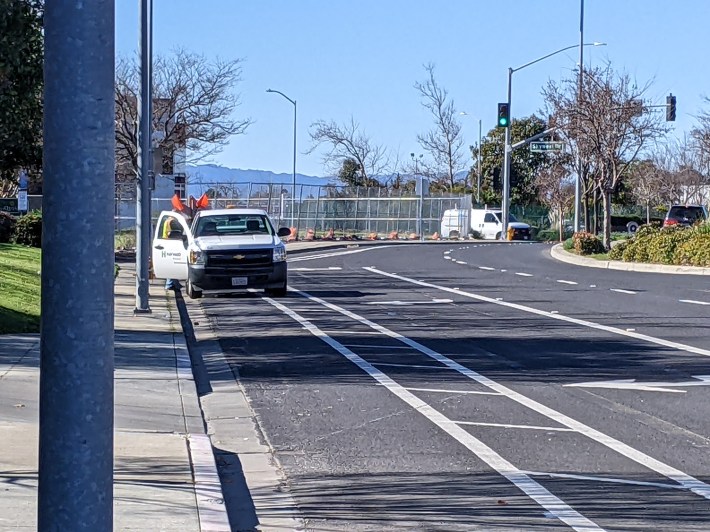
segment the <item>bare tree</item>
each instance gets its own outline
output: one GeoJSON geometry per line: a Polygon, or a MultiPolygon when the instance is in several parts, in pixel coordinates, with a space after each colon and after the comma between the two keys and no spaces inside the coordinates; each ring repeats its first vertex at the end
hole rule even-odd
{"type": "Polygon", "coordinates": [[[453,100],[449,98],[447,90],[438,84],[435,77],[435,67],[431,63],[424,66],[427,76],[424,81],[415,83],[414,87],[419,93],[422,99],[422,106],[430,112],[435,126],[425,134],[420,134],[416,137],[420,145],[430,156],[433,163],[429,170],[436,174],[441,178],[445,178],[448,188],[452,191],[456,183],[456,174],[465,169],[465,154],[463,148],[462,127],[456,117],[457,115],[453,100]]]}
{"type": "Polygon", "coordinates": [[[339,126],[333,121],[318,120],[310,126],[310,134],[313,144],[307,153],[311,153],[321,145],[327,145],[328,149],[323,156],[323,163],[329,172],[338,175],[345,169],[347,175],[352,176],[353,182],[348,184],[364,186],[379,186],[378,176],[388,174],[389,156],[385,147],[375,144],[351,116],[350,122],[339,126]]]}
{"type": "MultiPolygon", "coordinates": [[[[153,69],[153,118],[154,144],[162,153],[166,166],[171,167],[175,151],[184,149],[192,161],[200,160],[220,151],[232,135],[243,134],[252,121],[247,118],[238,119],[233,116],[236,109],[240,104],[240,97],[234,90],[240,81],[242,72],[240,59],[226,61],[218,60],[210,62],[204,56],[178,49],[173,55],[156,57],[153,69]]],[[[118,58],[116,69],[116,141],[117,175],[131,178],[137,173],[137,145],[138,137],[137,104],[140,87],[139,66],[135,58],[118,58]]]]}
{"type": "Polygon", "coordinates": [[[667,169],[667,164],[665,160],[664,153],[655,153],[653,159],[641,161],[630,170],[627,181],[631,188],[632,195],[636,201],[645,206],[646,212],[646,222],[650,223],[651,206],[661,204],[667,200],[671,188],[670,177],[670,173],[667,169]]]}
{"type": "Polygon", "coordinates": [[[535,184],[540,202],[549,208],[551,213],[550,219],[553,224],[558,224],[560,242],[564,237],[564,221],[574,202],[574,185],[570,178],[571,158],[569,154],[563,154],[551,159],[539,168],[535,178],[535,184]]]}
{"type": "Polygon", "coordinates": [[[563,81],[560,85],[550,82],[544,92],[548,105],[553,111],[556,124],[578,143],[581,153],[587,154],[597,169],[592,178],[601,194],[604,215],[603,234],[603,243],[609,250],[611,237],[611,195],[623,176],[646,147],[669,131],[660,115],[644,107],[642,99],[650,84],[640,87],[627,74],[615,72],[609,64],[604,67],[591,69],[586,73],[581,96],[578,101],[578,87],[576,78],[563,81]]]}

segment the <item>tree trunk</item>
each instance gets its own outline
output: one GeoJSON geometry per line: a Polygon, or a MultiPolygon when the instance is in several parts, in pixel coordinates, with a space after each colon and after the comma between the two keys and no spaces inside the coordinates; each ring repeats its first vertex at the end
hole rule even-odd
{"type": "Polygon", "coordinates": [[[602,240],[604,247],[607,251],[610,249],[611,235],[611,191],[604,190],[602,193],[603,219],[603,240],[602,240]]]}
{"type": "Polygon", "coordinates": [[[593,193],[593,228],[590,232],[594,234],[598,234],[599,230],[598,215],[598,194],[596,188],[593,193]]]}
{"type": "Polygon", "coordinates": [[[559,206],[559,238],[561,243],[564,239],[564,215],[563,208],[559,206]]]}
{"type": "Polygon", "coordinates": [[[584,223],[584,230],[589,231],[590,226],[589,203],[589,199],[588,194],[589,193],[585,192],[582,197],[582,204],[584,223]]]}
{"type": "Polygon", "coordinates": [[[648,200],[646,203],[647,224],[650,224],[650,203],[648,200]]]}

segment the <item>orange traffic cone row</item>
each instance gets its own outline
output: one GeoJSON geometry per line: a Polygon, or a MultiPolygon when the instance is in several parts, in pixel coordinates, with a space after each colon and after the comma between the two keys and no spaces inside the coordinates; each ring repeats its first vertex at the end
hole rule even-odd
{"type": "Polygon", "coordinates": [[[432,240],[440,240],[440,236],[438,232],[435,232],[432,236],[432,240]]]}
{"type": "Polygon", "coordinates": [[[290,234],[287,239],[287,242],[291,242],[299,240],[298,239],[297,227],[291,227],[290,230],[290,234]]]}
{"type": "Polygon", "coordinates": [[[334,240],[334,229],[332,228],[331,227],[323,238],[323,240],[334,240]]]}
{"type": "Polygon", "coordinates": [[[307,241],[311,241],[315,240],[315,234],[314,229],[310,228],[307,231],[307,233],[305,239],[307,241]]]}
{"type": "Polygon", "coordinates": [[[398,238],[398,233],[397,231],[393,231],[389,233],[388,239],[393,240],[397,240],[398,238]]]}
{"type": "Polygon", "coordinates": [[[371,232],[370,234],[369,232],[367,239],[370,240],[376,240],[377,238],[377,233],[371,232]]]}

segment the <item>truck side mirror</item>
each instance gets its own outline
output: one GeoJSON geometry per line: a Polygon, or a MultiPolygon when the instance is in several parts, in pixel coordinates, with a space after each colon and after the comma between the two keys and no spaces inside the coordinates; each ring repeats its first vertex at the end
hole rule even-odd
{"type": "Polygon", "coordinates": [[[282,227],[278,229],[277,234],[278,237],[286,237],[290,235],[291,234],[291,230],[289,228],[285,227],[282,227]]]}
{"type": "Polygon", "coordinates": [[[188,247],[188,238],[187,234],[182,233],[181,238],[185,248],[186,250],[188,247]]]}

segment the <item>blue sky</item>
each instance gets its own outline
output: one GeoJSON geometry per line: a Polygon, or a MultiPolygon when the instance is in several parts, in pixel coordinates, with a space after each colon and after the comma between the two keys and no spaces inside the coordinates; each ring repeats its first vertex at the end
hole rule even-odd
{"type": "MultiPolygon", "coordinates": [[[[506,100],[507,67],[516,67],[561,48],[579,42],[579,0],[337,0],[154,0],[154,53],[165,54],[179,46],[212,58],[243,59],[243,81],[237,88],[243,102],[236,114],[255,120],[245,135],[236,136],[211,162],[234,168],[260,169],[289,173],[292,167],[292,105],[278,95],[265,93],[267,87],[279,90],[298,102],[298,173],[325,175],[319,152],[304,154],[310,146],[309,126],[319,118],[343,123],[353,117],[376,143],[382,144],[408,158],[410,152],[421,152],[415,137],[430,128],[430,117],[421,105],[413,83],[424,78],[423,63],[434,62],[438,82],[448,90],[458,109],[467,113],[462,119],[466,144],[477,143],[479,118],[483,120],[484,133],[495,125],[497,102],[506,100]]],[[[670,91],[678,97],[678,115],[672,135],[681,136],[692,128],[701,109],[710,109],[702,97],[710,94],[706,55],[710,49],[710,2],[703,0],[585,0],[585,42],[607,42],[606,47],[585,47],[584,65],[598,65],[610,60],[616,69],[629,71],[641,84],[654,80],[648,96],[661,105],[670,91]]],[[[513,74],[512,115],[525,117],[544,106],[539,92],[549,79],[558,81],[569,76],[579,60],[576,48],[513,74]]],[[[116,0],[117,53],[131,55],[138,47],[139,0],[116,0]]]]}

